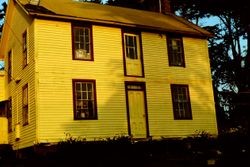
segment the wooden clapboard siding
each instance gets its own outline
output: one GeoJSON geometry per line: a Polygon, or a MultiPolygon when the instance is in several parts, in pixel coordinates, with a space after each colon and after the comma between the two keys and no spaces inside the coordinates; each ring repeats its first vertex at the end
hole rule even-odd
{"type": "Polygon", "coordinates": [[[196,131],[206,131],[212,134],[217,134],[217,130],[213,94],[207,49],[207,42],[203,39],[183,38],[185,56],[186,64],[186,68],[180,67],[168,67],[168,60],[166,42],[166,38],[164,34],[143,33],[142,37],[144,53],[145,72],[147,87],[148,109],[150,133],[153,137],[161,137],[165,136],[172,137],[180,137],[190,135],[196,133],[196,131]],[[193,120],[174,120],[173,115],[171,93],[170,88],[170,84],[185,84],[189,85],[191,103],[193,118],[193,120]]]}
{"type": "Polygon", "coordinates": [[[145,69],[145,78],[124,77],[121,38],[121,30],[116,28],[97,26],[93,26],[94,61],[82,61],[72,60],[71,39],[71,24],[68,22],[57,22],[40,20],[36,20],[36,35],[38,50],[38,63],[37,68],[39,79],[38,91],[39,117],[39,141],[55,141],[65,137],[65,133],[69,133],[75,136],[81,136],[89,139],[94,138],[112,136],[118,134],[127,134],[127,124],[124,87],[124,81],[146,81],[147,91],[148,112],[150,133],[153,137],[170,136],[184,136],[192,134],[197,130],[203,130],[211,133],[216,134],[217,132],[209,66],[206,41],[201,39],[183,38],[185,52],[186,68],[169,67],[168,62],[166,42],[166,37],[164,34],[142,33],[144,63],[145,69]],[[98,120],[91,120],[73,121],[73,114],[72,88],[72,79],[96,79],[98,114],[98,120]],[[179,121],[173,119],[172,102],[170,88],[170,84],[188,84],[190,90],[191,102],[193,113],[193,120],[179,121]]]}
{"type": "Polygon", "coordinates": [[[18,7],[13,5],[11,18],[10,28],[8,42],[4,52],[6,65],[8,67],[7,54],[10,49],[12,52],[13,81],[9,83],[5,80],[0,86],[6,85],[6,91],[5,95],[1,94],[0,98],[7,98],[12,97],[13,119],[13,132],[9,133],[9,142],[13,145],[14,149],[19,149],[31,146],[35,143],[52,142],[57,142],[66,138],[66,134],[70,134],[75,137],[82,137],[88,140],[111,137],[118,135],[128,135],[128,128],[127,111],[124,81],[142,82],[146,82],[147,107],[148,115],[149,135],[154,138],[169,137],[184,137],[196,133],[196,131],[206,131],[212,134],[217,134],[217,130],[212,85],[207,46],[207,40],[188,37],[183,37],[185,60],[186,67],[169,67],[166,42],[167,36],[161,33],[157,33],[141,32],[143,60],[145,77],[130,77],[124,76],[124,63],[122,41],[122,29],[118,27],[107,27],[95,24],[92,26],[94,61],[81,61],[72,59],[72,37],[71,22],[67,21],[59,21],[36,19],[31,19],[18,7]],[[98,119],[94,120],[74,120],[73,115],[73,106],[72,83],[72,79],[90,79],[96,81],[96,89],[97,109],[98,119]],[[187,84],[189,87],[193,120],[174,120],[170,86],[172,84],[187,84]],[[25,84],[28,84],[29,100],[29,124],[26,126],[22,126],[22,89],[25,84]],[[28,65],[23,70],[22,61],[22,34],[26,29],[28,36],[28,65]],[[20,140],[15,142],[15,125],[21,123],[20,140]],[[17,78],[21,79],[19,83],[14,83],[17,78]]]}
{"type": "Polygon", "coordinates": [[[8,144],[8,122],[6,117],[0,117],[0,145],[3,144],[8,144]]]}
{"type": "Polygon", "coordinates": [[[116,28],[110,28],[97,26],[93,26],[94,57],[94,61],[84,61],[72,60],[71,37],[71,22],[60,22],[40,20],[36,20],[36,34],[38,53],[37,67],[39,79],[38,90],[39,126],[39,141],[56,141],[65,137],[65,133],[69,133],[74,136],[82,136],[88,139],[93,138],[114,136],[115,135],[127,134],[127,126],[124,84],[123,77],[123,63],[121,37],[121,30],[116,28]],[[73,108],[72,85],[72,79],[92,79],[96,80],[96,84],[98,116],[98,120],[73,120],[73,108]]]}
{"type": "Polygon", "coordinates": [[[13,131],[9,135],[9,140],[10,144],[12,144],[14,149],[18,149],[30,146],[34,143],[36,136],[36,125],[35,92],[35,72],[34,49],[34,27],[32,23],[32,19],[28,18],[24,12],[16,5],[12,8],[9,9],[13,12],[10,20],[13,20],[6,26],[10,29],[8,43],[4,52],[6,65],[8,66],[7,56],[9,51],[12,50],[12,80],[9,84],[7,80],[5,80],[6,88],[6,98],[12,98],[12,115],[13,131]],[[22,87],[26,84],[28,84],[29,94],[28,93],[29,99],[28,98],[29,107],[29,124],[25,126],[22,126],[23,122],[22,117],[22,87]],[[28,64],[23,70],[22,57],[23,59],[22,50],[22,34],[27,30],[28,64]],[[19,141],[15,141],[15,125],[20,123],[21,125],[20,132],[21,136],[19,141]],[[20,79],[19,83],[14,82],[18,79],[20,79]]]}
{"type": "Polygon", "coordinates": [[[5,80],[6,76],[5,78],[5,71],[1,70],[3,71],[0,71],[0,89],[1,87],[0,92],[0,101],[2,101],[6,100],[6,93],[5,80]]]}

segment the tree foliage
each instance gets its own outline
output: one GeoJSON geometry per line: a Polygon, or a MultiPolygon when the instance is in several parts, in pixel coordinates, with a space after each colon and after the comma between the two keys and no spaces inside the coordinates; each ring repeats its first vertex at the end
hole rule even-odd
{"type": "MultiPolygon", "coordinates": [[[[249,117],[247,122],[250,122],[250,117],[248,113],[250,106],[250,87],[250,49],[250,13],[249,15],[250,8],[248,3],[243,0],[238,0],[236,4],[235,1],[221,0],[170,0],[172,11],[197,25],[202,26],[202,22],[205,19],[213,19],[217,20],[217,24],[207,24],[204,28],[213,33],[214,33],[214,37],[209,39],[209,52],[211,64],[211,68],[216,106],[219,126],[227,124],[229,120],[231,121],[238,122],[237,125],[242,125],[241,118],[249,117]],[[242,91],[244,95],[242,99],[242,91]],[[241,41],[247,41],[245,43],[241,41]]],[[[148,10],[159,7],[158,1],[150,0],[108,0],[107,4],[112,5],[148,10]]],[[[250,130],[249,123],[248,128],[250,130]]]]}
{"type": "MultiPolygon", "coordinates": [[[[250,130],[250,115],[248,114],[250,106],[250,36],[250,5],[244,0],[233,1],[223,0],[170,0],[172,11],[197,25],[202,26],[202,19],[209,19],[214,18],[218,20],[217,24],[207,24],[204,28],[213,33],[214,33],[214,37],[209,39],[209,53],[211,64],[211,68],[216,106],[219,125],[225,125],[227,119],[238,123],[236,125],[244,126],[250,130]],[[244,123],[241,122],[244,117],[244,123]],[[242,43],[243,39],[246,43],[242,43]]],[[[159,8],[158,0],[108,0],[105,4],[147,10],[152,10],[157,11],[159,8]]],[[[7,4],[3,3],[0,12],[0,20],[4,19],[7,4]]],[[[78,0],[85,2],[103,3],[102,0],[78,0]]],[[[169,0],[161,0],[165,2],[169,0]]]]}
{"type": "Polygon", "coordinates": [[[102,4],[102,0],[77,0],[80,2],[90,2],[95,3],[102,4]]]}
{"type": "Polygon", "coordinates": [[[4,2],[1,4],[0,15],[0,24],[1,22],[0,27],[0,32],[2,32],[3,25],[3,21],[5,17],[5,13],[7,8],[7,6],[6,2],[4,2]]]}
{"type": "MultiPolygon", "coordinates": [[[[249,5],[246,1],[240,0],[235,3],[235,1],[217,0],[172,0],[171,4],[174,11],[178,11],[178,14],[199,25],[201,19],[214,17],[218,20],[217,24],[204,27],[215,34],[214,38],[209,39],[209,52],[211,63],[212,74],[214,86],[215,99],[217,103],[217,112],[219,120],[225,120],[226,117],[235,122],[239,125],[249,129],[249,116],[248,112],[250,102],[248,97],[250,93],[250,80],[249,76],[250,68],[250,55],[249,51],[250,37],[250,17],[249,13],[250,9],[249,5]],[[248,125],[244,126],[241,118],[246,118],[245,121],[248,125]],[[243,38],[246,42],[246,47],[243,42],[243,38]],[[241,98],[243,93],[246,98],[241,98]]],[[[221,123],[225,125],[225,122],[221,123]]]]}
{"type": "MultiPolygon", "coordinates": [[[[130,8],[145,10],[155,11],[159,11],[159,0],[108,0],[107,3],[108,5],[119,6],[130,8]]],[[[167,0],[161,0],[163,5],[164,4],[169,0],[167,0]]]]}

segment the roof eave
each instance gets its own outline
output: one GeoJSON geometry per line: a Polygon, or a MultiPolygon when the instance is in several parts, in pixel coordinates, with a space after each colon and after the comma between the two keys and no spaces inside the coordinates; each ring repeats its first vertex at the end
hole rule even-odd
{"type": "Polygon", "coordinates": [[[158,27],[148,26],[136,24],[132,24],[114,21],[106,20],[92,19],[79,17],[64,15],[59,15],[55,14],[55,15],[40,13],[32,12],[28,12],[30,16],[37,18],[56,19],[61,20],[82,21],[91,22],[93,23],[109,25],[117,26],[121,26],[135,28],[139,28],[150,31],[155,31],[167,33],[179,33],[184,35],[200,37],[200,38],[204,38],[213,37],[213,34],[209,33],[206,33],[206,34],[199,31],[199,33],[194,33],[187,31],[181,31],[166,29],[158,27]]]}

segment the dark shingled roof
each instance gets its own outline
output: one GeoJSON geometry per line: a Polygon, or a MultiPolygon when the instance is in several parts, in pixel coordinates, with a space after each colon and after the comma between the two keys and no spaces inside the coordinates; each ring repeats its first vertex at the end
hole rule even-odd
{"type": "Polygon", "coordinates": [[[49,10],[42,6],[35,5],[29,4],[25,4],[24,7],[29,13],[35,13],[39,12],[37,13],[50,14],[55,14],[55,13],[49,10]]]}

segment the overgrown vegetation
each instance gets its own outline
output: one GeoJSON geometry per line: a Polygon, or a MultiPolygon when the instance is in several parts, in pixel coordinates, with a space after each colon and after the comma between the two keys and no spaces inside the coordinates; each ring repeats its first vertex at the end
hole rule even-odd
{"type": "Polygon", "coordinates": [[[208,166],[208,163],[215,163],[214,166],[221,167],[250,166],[249,156],[250,158],[250,138],[245,134],[239,134],[239,132],[229,133],[222,135],[215,138],[206,132],[197,132],[197,134],[183,139],[177,139],[163,138],[159,140],[147,140],[135,141],[131,138],[127,136],[114,136],[116,137],[95,141],[86,141],[86,139],[67,135],[64,140],[55,145],[48,145],[40,144],[25,150],[20,150],[16,153],[21,153],[23,154],[14,160],[13,159],[13,154],[7,154],[12,156],[12,161],[9,161],[10,158],[5,157],[0,160],[0,165],[4,167],[10,165],[25,166],[32,166],[36,165],[36,167],[45,166],[55,166],[72,167],[81,165],[94,167],[119,166],[131,166],[154,167],[170,166],[173,167],[203,167],[208,166]]]}

